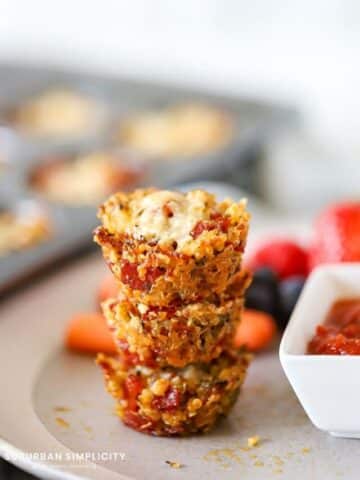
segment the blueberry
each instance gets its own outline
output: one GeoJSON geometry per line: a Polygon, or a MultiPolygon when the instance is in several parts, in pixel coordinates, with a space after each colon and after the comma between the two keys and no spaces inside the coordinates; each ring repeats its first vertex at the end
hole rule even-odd
{"type": "Polygon", "coordinates": [[[270,285],[277,286],[278,282],[278,280],[277,276],[271,268],[266,267],[262,267],[262,268],[257,269],[253,275],[253,281],[258,282],[262,282],[266,283],[270,285]]]}
{"type": "Polygon", "coordinates": [[[304,285],[306,279],[302,276],[294,276],[286,279],[280,282],[279,286],[280,308],[280,316],[282,329],[286,326],[299,297],[304,285]]]}
{"type": "Polygon", "coordinates": [[[246,307],[266,312],[276,317],[278,312],[278,281],[277,277],[271,269],[267,268],[259,268],[253,275],[253,280],[246,294],[246,307]]]}

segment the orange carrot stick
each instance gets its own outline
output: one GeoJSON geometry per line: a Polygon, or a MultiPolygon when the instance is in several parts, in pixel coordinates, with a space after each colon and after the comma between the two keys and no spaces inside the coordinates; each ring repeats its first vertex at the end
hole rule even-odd
{"type": "Polygon", "coordinates": [[[102,352],[111,354],[116,352],[115,345],[109,330],[106,324],[105,318],[100,313],[92,312],[90,313],[79,313],[73,316],[69,321],[65,335],[65,344],[69,349],[81,352],[94,353],[102,352]]]}
{"type": "Polygon", "coordinates": [[[257,351],[262,349],[269,345],[269,344],[274,337],[276,332],[276,324],[272,316],[266,313],[260,311],[249,309],[245,309],[243,313],[241,321],[236,332],[234,342],[236,347],[246,346],[250,351],[257,351]]]}

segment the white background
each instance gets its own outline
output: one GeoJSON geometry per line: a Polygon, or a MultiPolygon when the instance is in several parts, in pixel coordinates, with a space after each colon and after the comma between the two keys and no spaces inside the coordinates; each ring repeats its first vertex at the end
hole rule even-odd
{"type": "Polygon", "coordinates": [[[254,0],[250,1],[232,0],[135,0],[131,1],[115,0],[96,1],[74,0],[51,1],[47,0],[0,0],[0,58],[21,61],[36,61],[104,72],[128,72],[150,77],[166,78],[176,82],[188,82],[243,93],[248,93],[295,102],[302,106],[312,127],[332,141],[348,145],[357,144],[358,131],[359,89],[360,2],[353,0],[304,0],[300,1],[254,0]]]}

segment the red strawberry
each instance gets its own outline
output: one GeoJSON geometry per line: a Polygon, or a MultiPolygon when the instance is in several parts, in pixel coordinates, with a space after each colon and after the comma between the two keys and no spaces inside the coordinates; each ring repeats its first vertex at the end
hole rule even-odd
{"type": "Polygon", "coordinates": [[[292,276],[306,276],[308,272],[308,255],[307,251],[291,240],[281,239],[273,239],[261,245],[257,250],[249,262],[249,267],[254,270],[264,267],[268,267],[276,273],[281,280],[292,276]]]}
{"type": "Polygon", "coordinates": [[[348,262],[353,262],[360,261],[360,202],[349,202],[331,206],[324,211],[317,219],[315,227],[315,236],[310,255],[310,264],[312,268],[323,263],[348,262]]]}

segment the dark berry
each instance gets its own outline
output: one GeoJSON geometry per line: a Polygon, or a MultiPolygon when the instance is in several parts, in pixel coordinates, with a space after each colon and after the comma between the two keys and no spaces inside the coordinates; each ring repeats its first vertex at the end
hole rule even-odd
{"type": "Polygon", "coordinates": [[[281,327],[285,328],[296,304],[299,297],[303,288],[305,281],[305,277],[301,276],[294,276],[282,281],[281,281],[279,285],[280,307],[280,311],[281,327]]]}
{"type": "Polygon", "coordinates": [[[278,281],[276,276],[270,268],[260,268],[254,272],[252,283],[246,293],[246,307],[249,308],[262,311],[270,314],[276,317],[278,312],[278,281]]]}
{"type": "Polygon", "coordinates": [[[253,280],[257,282],[263,282],[277,286],[278,280],[277,276],[271,268],[265,267],[261,267],[263,268],[259,268],[254,272],[253,276],[253,280]]]}

